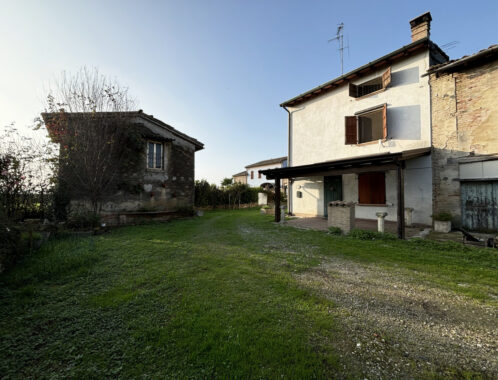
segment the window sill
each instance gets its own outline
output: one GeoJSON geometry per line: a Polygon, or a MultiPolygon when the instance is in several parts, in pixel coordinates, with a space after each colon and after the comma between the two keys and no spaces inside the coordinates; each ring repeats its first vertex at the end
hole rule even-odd
{"type": "Polygon", "coordinates": [[[379,142],[379,141],[383,143],[386,142],[387,139],[376,139],[378,140],[367,141],[369,142],[358,143],[354,145],[358,146],[362,146],[367,145],[378,144],[379,142]]]}
{"type": "Polygon", "coordinates": [[[161,172],[165,172],[165,169],[153,168],[147,168],[146,171],[149,172],[154,172],[156,173],[161,172]]]}
{"type": "Polygon", "coordinates": [[[355,100],[361,100],[365,98],[370,97],[370,96],[378,94],[386,90],[386,88],[385,88],[378,90],[368,94],[364,95],[360,97],[355,98],[355,100]]]}

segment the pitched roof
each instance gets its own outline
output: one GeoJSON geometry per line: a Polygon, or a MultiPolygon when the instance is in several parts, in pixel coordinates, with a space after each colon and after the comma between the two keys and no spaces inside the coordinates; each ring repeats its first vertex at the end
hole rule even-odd
{"type": "Polygon", "coordinates": [[[232,177],[247,176],[247,171],[245,171],[232,175],[232,177]]]}
{"type": "Polygon", "coordinates": [[[248,168],[262,166],[280,163],[285,162],[283,161],[287,160],[287,156],[282,157],[276,158],[261,161],[245,166],[245,168],[248,168]]]}
{"type": "MultiPolygon", "coordinates": [[[[195,146],[196,151],[200,150],[204,148],[204,144],[196,139],[185,134],[158,119],[154,118],[153,115],[149,115],[140,110],[136,111],[114,112],[98,112],[94,113],[86,112],[64,112],[65,117],[77,118],[92,114],[101,117],[111,117],[115,116],[126,117],[137,117],[148,121],[168,131],[174,135],[179,137],[191,143],[195,146]]],[[[41,115],[46,122],[52,118],[59,113],[42,113],[41,115]]]]}
{"type": "Polygon", "coordinates": [[[439,72],[450,72],[458,69],[463,66],[467,66],[484,60],[489,62],[493,59],[498,58],[498,44],[494,44],[485,49],[481,50],[478,52],[468,56],[464,56],[460,58],[436,65],[430,67],[427,72],[424,76],[432,73],[439,72]]]}
{"type": "Polygon", "coordinates": [[[362,76],[370,72],[383,66],[388,66],[394,61],[420,50],[426,48],[437,51],[446,59],[450,58],[446,55],[447,54],[427,37],[418,40],[402,47],[362,66],[323,84],[301,94],[280,104],[280,107],[293,106],[325,93],[338,87],[348,83],[351,80],[362,76]]]}

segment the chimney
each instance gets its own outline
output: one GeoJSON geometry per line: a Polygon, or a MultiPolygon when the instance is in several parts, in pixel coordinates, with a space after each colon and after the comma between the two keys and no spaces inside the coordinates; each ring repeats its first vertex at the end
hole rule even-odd
{"type": "Polygon", "coordinates": [[[425,38],[430,38],[430,25],[432,18],[430,12],[427,12],[411,20],[410,21],[411,30],[412,42],[425,38]]]}

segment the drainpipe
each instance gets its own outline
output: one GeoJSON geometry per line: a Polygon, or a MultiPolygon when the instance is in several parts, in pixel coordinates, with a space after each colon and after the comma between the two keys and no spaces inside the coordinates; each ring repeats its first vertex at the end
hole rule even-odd
{"type": "MultiPolygon", "coordinates": [[[[281,107],[288,113],[288,157],[287,164],[289,168],[292,164],[291,158],[292,156],[292,143],[291,112],[284,106],[281,107]]],[[[292,209],[293,211],[292,204],[292,189],[293,179],[289,178],[288,181],[288,211],[289,215],[292,215],[292,209]]]]}

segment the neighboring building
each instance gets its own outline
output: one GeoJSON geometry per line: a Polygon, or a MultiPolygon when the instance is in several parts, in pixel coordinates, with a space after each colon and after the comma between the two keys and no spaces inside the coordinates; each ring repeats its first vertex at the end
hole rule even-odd
{"type": "Polygon", "coordinates": [[[434,66],[429,69],[432,98],[432,131],[433,201],[434,214],[447,211],[453,215],[453,222],[472,230],[498,230],[498,44],[472,55],[434,66]]]}
{"type": "MultiPolygon", "coordinates": [[[[134,112],[106,113],[108,112],[94,113],[92,117],[95,123],[102,123],[103,118],[119,117],[123,120],[140,128],[142,140],[144,145],[142,166],[134,175],[139,185],[139,189],[123,190],[107,196],[101,203],[100,213],[107,222],[112,224],[125,223],[131,220],[139,214],[147,212],[156,212],[160,216],[175,212],[183,208],[191,208],[194,204],[194,182],[195,152],[205,148],[202,143],[150,115],[144,113],[140,111],[134,112]]],[[[85,113],[66,113],[44,113],[42,116],[49,131],[54,124],[54,120],[60,120],[60,115],[64,116],[64,122],[70,125],[80,119],[89,115],[85,113]]],[[[71,199],[71,207],[89,207],[88,201],[81,199],[71,199]]]]}
{"type": "Polygon", "coordinates": [[[245,171],[235,174],[232,176],[233,180],[234,183],[238,183],[247,184],[247,171],[245,171]]]}
{"type": "MultiPolygon", "coordinates": [[[[274,187],[275,181],[272,179],[267,179],[265,175],[259,172],[262,170],[265,170],[279,168],[283,168],[287,167],[287,157],[280,157],[278,158],[270,159],[257,162],[246,166],[247,178],[247,184],[252,187],[261,187],[270,189],[274,187]]],[[[282,188],[284,188],[285,184],[282,184],[282,188]]]]}
{"type": "Polygon", "coordinates": [[[273,179],[291,178],[289,210],[294,214],[305,216],[326,216],[328,201],[341,200],[356,203],[355,218],[376,219],[376,212],[387,212],[387,220],[401,220],[404,225],[404,207],[413,208],[413,223],[431,224],[432,206],[431,129],[431,104],[429,79],[420,77],[433,65],[448,61],[448,56],[429,39],[431,16],[428,12],[410,21],[413,42],[401,48],[281,104],[289,113],[289,168],[263,172],[273,179]]]}

